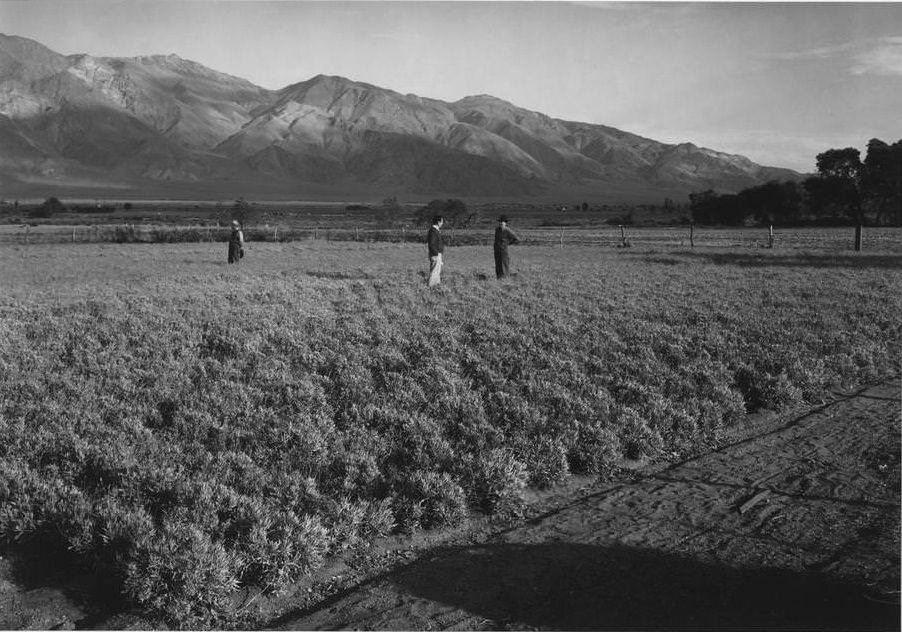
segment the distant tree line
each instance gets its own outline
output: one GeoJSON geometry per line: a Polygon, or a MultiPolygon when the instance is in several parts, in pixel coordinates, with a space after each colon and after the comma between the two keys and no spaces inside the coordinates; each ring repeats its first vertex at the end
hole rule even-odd
{"type": "Polygon", "coordinates": [[[752,222],[764,225],[794,225],[805,224],[828,225],[902,225],[902,139],[890,145],[878,139],[871,139],[863,162],[860,157],[860,151],[854,148],[830,149],[816,156],[817,174],[800,181],[770,182],[743,190],[735,194],[719,194],[712,190],[689,194],[691,219],[700,224],[739,225],[752,222]]]}
{"type": "Polygon", "coordinates": [[[434,199],[415,213],[414,218],[417,225],[422,225],[431,221],[433,216],[443,216],[447,225],[460,228],[470,226],[479,220],[479,210],[470,210],[462,200],[456,199],[434,199]]]}
{"type": "MultiPolygon", "coordinates": [[[[40,204],[35,206],[27,207],[27,214],[30,218],[43,219],[49,218],[58,213],[68,212],[77,213],[109,213],[116,210],[116,205],[107,203],[101,203],[81,205],[66,205],[56,197],[49,197],[40,204]]],[[[130,209],[132,205],[127,203],[123,206],[126,210],[130,209]]],[[[14,207],[18,209],[18,201],[14,207]]]]}

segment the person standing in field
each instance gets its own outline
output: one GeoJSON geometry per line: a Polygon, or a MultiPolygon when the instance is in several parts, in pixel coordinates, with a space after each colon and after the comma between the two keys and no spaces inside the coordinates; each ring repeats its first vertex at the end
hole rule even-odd
{"type": "Polygon", "coordinates": [[[434,216],[431,225],[427,234],[427,244],[429,263],[428,287],[432,287],[441,283],[441,272],[443,264],[443,255],[444,243],[440,230],[444,220],[442,216],[434,216]]]}
{"type": "Polygon", "coordinates": [[[244,255],[244,240],[243,233],[237,220],[233,220],[228,245],[228,263],[230,264],[239,262],[244,255]]]}
{"type": "Polygon", "coordinates": [[[509,261],[508,246],[512,244],[517,244],[519,240],[515,233],[507,227],[508,219],[507,215],[503,215],[498,218],[498,225],[495,231],[494,242],[494,253],[496,276],[499,280],[509,274],[509,261]]]}

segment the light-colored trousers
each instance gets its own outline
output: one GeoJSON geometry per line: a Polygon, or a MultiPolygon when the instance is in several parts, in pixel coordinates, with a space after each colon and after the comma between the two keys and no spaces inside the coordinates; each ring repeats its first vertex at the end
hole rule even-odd
{"type": "Polygon", "coordinates": [[[428,286],[431,287],[440,284],[441,280],[441,272],[443,264],[442,254],[441,253],[429,259],[430,264],[430,268],[428,282],[428,286]]]}

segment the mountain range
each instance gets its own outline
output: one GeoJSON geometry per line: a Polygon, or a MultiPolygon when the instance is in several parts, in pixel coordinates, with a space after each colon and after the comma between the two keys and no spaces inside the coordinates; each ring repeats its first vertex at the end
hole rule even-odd
{"type": "Polygon", "coordinates": [[[550,198],[579,195],[603,202],[656,201],[710,188],[727,193],[768,181],[800,178],[795,171],[758,165],[744,157],[682,143],[667,144],[604,125],[565,121],[530,111],[489,95],[470,96],[449,103],[324,74],[273,91],[171,54],[127,58],[62,55],[33,40],[0,34],[0,197],[56,194],[113,197],[143,196],[212,199],[241,195],[251,199],[350,199],[361,196],[550,198]]]}

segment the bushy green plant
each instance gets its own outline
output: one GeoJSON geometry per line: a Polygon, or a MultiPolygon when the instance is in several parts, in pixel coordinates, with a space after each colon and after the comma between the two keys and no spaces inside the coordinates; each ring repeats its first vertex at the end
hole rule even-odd
{"type": "Polygon", "coordinates": [[[318,516],[300,516],[290,511],[277,511],[272,514],[266,514],[251,528],[245,544],[241,548],[248,568],[245,572],[246,576],[267,591],[278,591],[308,572],[319,567],[330,547],[330,533],[318,516]]]}
{"type": "Polygon", "coordinates": [[[618,436],[611,428],[605,426],[599,421],[590,421],[584,424],[580,424],[577,434],[567,456],[570,470],[580,475],[595,474],[603,477],[610,474],[617,465],[623,453],[618,436]]]}
{"type": "Polygon", "coordinates": [[[526,488],[528,477],[527,467],[516,459],[510,450],[502,448],[495,448],[484,454],[464,459],[463,464],[464,469],[463,479],[472,501],[482,510],[490,514],[509,515],[519,515],[524,507],[523,493],[526,488]]]}
{"type": "Polygon", "coordinates": [[[467,502],[463,488],[447,473],[440,473],[420,470],[411,473],[407,478],[396,483],[395,498],[395,519],[405,532],[410,532],[418,528],[426,528],[456,526],[466,519],[468,512],[467,502]]]}
{"type": "Polygon", "coordinates": [[[548,436],[539,435],[530,437],[524,437],[517,450],[524,462],[528,473],[528,485],[541,489],[547,488],[558,482],[565,480],[570,473],[566,447],[563,442],[563,438],[552,438],[548,436]]]}
{"type": "Polygon", "coordinates": [[[136,543],[135,549],[126,566],[123,591],[130,600],[180,627],[190,628],[211,625],[227,607],[229,596],[238,586],[236,555],[192,525],[166,523],[148,540],[136,543]]]}

